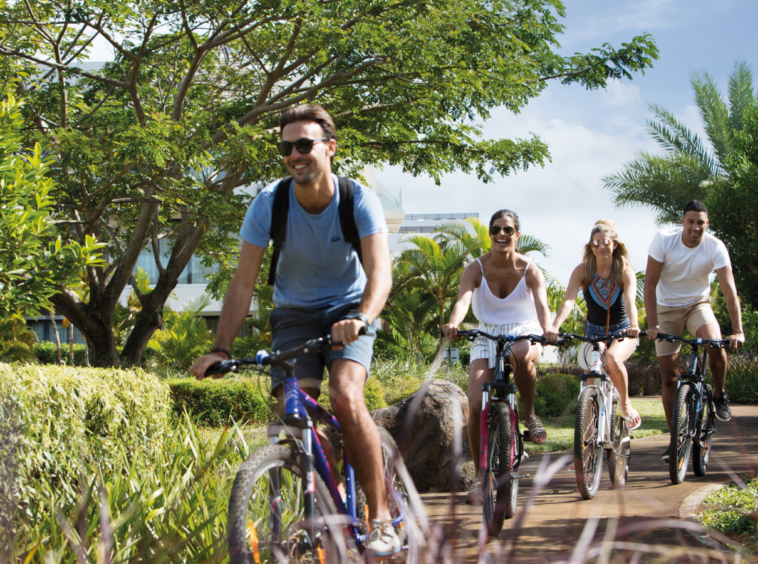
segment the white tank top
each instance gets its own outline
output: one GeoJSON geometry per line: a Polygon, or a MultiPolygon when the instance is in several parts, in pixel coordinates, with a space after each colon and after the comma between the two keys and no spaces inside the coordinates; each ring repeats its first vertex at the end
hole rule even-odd
{"type": "Polygon", "coordinates": [[[482,274],[481,286],[473,290],[472,307],[474,315],[480,322],[492,325],[518,324],[533,321],[538,321],[534,298],[531,290],[526,283],[526,274],[533,261],[527,263],[524,275],[512,292],[504,298],[499,298],[492,293],[485,278],[481,261],[477,258],[482,274]]]}

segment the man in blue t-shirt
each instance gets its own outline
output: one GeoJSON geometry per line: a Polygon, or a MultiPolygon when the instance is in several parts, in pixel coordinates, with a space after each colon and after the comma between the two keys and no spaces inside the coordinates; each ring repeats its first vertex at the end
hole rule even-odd
{"type": "MultiPolygon", "coordinates": [[[[313,397],[318,397],[324,368],[329,370],[330,399],[333,410],[342,427],[344,446],[367,497],[372,528],[368,548],[376,556],[399,552],[401,544],[394,530],[387,506],[379,432],[365,405],[364,388],[372,357],[373,337],[359,334],[361,328],[370,324],[381,312],[392,285],[391,264],[386,225],[381,205],[375,193],[355,182],[353,214],[360,239],[362,262],[350,242],[344,240],[338,210],[340,193],[337,189],[337,177],[331,174],[331,163],[337,147],[335,126],[331,117],[322,107],[302,105],[288,110],[280,118],[280,151],[293,180],[288,186],[270,185],[255,198],[247,213],[240,232],[242,243],[238,268],[225,297],[214,348],[211,353],[196,360],[190,371],[200,379],[211,364],[231,357],[229,350],[249,311],[262,260],[271,238],[272,207],[276,189],[290,190],[285,242],[276,267],[273,299],[276,307],[269,316],[273,334],[272,350],[281,350],[330,333],[333,340],[345,343],[345,347],[323,354],[308,354],[298,358],[296,375],[302,388],[313,397]]],[[[272,372],[272,394],[281,400],[283,396],[282,370],[274,368],[272,372]]],[[[321,441],[326,450],[329,441],[321,441]]]]}

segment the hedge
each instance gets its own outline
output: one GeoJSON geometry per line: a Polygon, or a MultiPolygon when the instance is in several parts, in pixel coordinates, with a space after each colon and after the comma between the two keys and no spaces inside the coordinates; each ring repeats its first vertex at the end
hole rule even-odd
{"type": "MultiPolygon", "coordinates": [[[[58,365],[57,347],[53,342],[43,342],[34,344],[34,355],[38,363],[43,364],[58,365]]],[[[85,366],[86,347],[82,344],[74,344],[74,366],[85,366]]],[[[69,364],[69,355],[70,351],[68,343],[61,343],[61,355],[65,364],[69,364]]]]}
{"type": "Polygon", "coordinates": [[[210,379],[199,381],[193,378],[179,378],[166,380],[170,390],[174,413],[180,415],[186,410],[200,426],[225,426],[234,422],[260,425],[269,422],[273,416],[275,403],[269,396],[268,380],[263,380],[240,377],[216,380],[210,379]]]}
{"type": "Polygon", "coordinates": [[[54,488],[71,500],[79,497],[79,476],[91,476],[95,465],[107,476],[113,468],[120,466],[122,457],[153,459],[159,454],[156,438],[167,432],[170,416],[170,399],[168,386],[141,370],[131,371],[53,366],[0,364],[0,499],[15,499],[14,505],[22,508],[34,501],[32,482],[44,476],[54,488]]]}

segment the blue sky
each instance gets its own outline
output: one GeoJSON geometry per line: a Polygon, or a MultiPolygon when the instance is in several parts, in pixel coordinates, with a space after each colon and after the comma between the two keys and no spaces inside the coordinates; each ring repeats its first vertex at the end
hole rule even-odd
{"type": "Polygon", "coordinates": [[[609,218],[616,223],[620,236],[627,243],[634,268],[644,269],[648,244],[657,228],[649,211],[637,208],[615,208],[610,201],[611,193],[602,188],[601,177],[617,171],[639,151],[659,151],[643,127],[649,116],[648,103],[663,105],[699,134],[703,131],[689,82],[692,72],[703,70],[715,78],[725,93],[728,77],[738,59],[748,63],[758,78],[758,36],[754,30],[758,15],[757,0],[640,0],[636,1],[566,0],[565,34],[560,39],[563,54],[583,52],[607,42],[616,47],[646,32],[653,35],[661,53],[653,68],[629,81],[611,83],[606,90],[588,91],[578,86],[551,85],[516,116],[504,110],[496,110],[484,125],[485,137],[525,137],[533,132],[549,144],[553,162],[484,185],[471,175],[455,174],[447,176],[438,188],[429,178],[414,178],[393,167],[377,172],[377,177],[385,186],[402,186],[405,213],[478,212],[485,221],[496,210],[507,206],[521,215],[522,232],[537,236],[551,247],[550,257],[534,257],[566,285],[572,269],[580,262],[582,248],[596,219],[609,218]]]}

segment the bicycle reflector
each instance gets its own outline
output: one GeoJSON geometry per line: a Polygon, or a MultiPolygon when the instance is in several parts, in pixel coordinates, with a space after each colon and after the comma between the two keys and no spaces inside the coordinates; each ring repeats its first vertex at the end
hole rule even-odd
{"type": "Polygon", "coordinates": [[[249,520],[248,527],[249,538],[251,546],[252,553],[255,564],[260,564],[259,543],[253,520],[249,520]]]}

